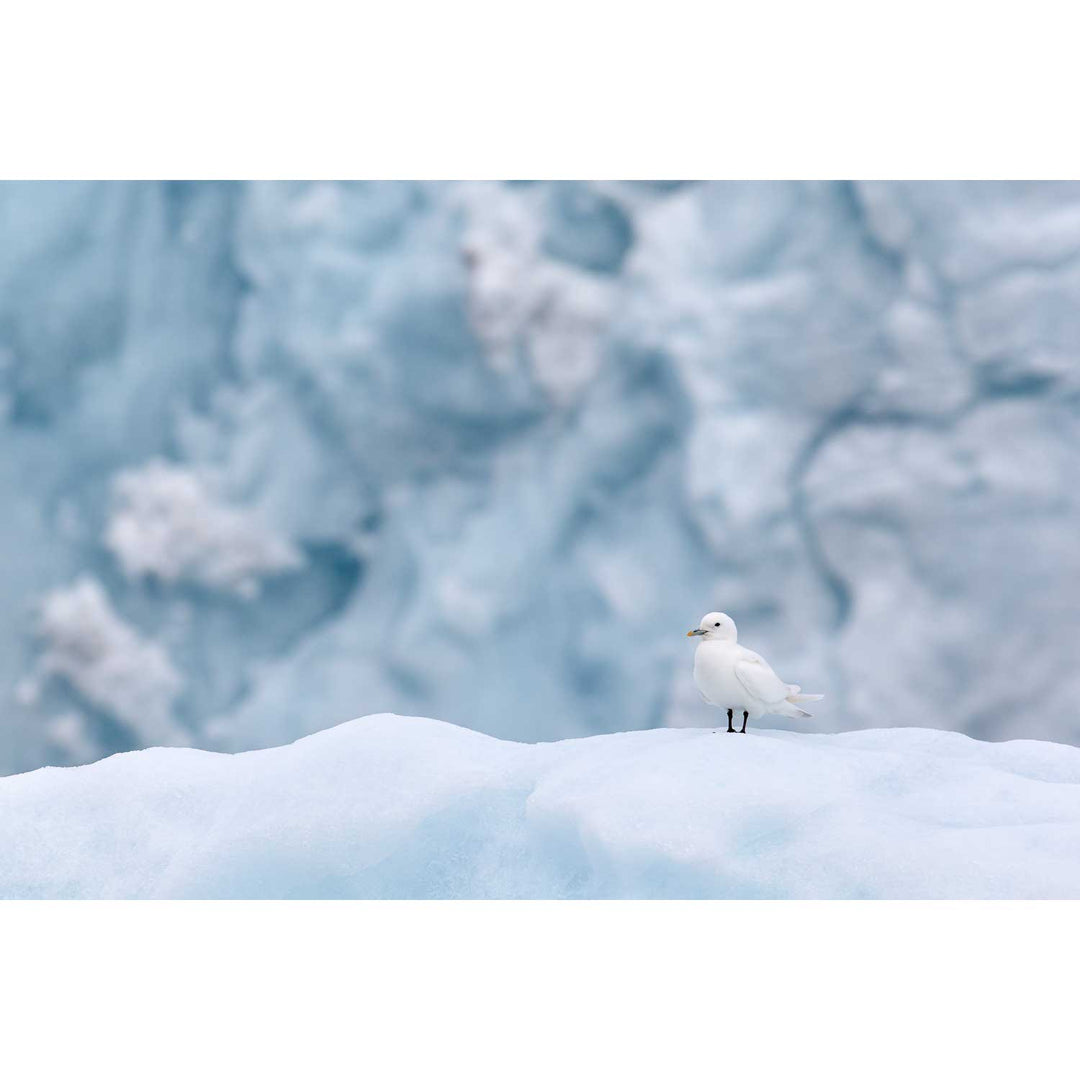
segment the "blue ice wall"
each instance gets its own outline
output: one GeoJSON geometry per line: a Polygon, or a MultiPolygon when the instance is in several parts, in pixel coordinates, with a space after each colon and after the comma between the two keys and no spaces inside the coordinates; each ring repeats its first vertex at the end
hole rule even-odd
{"type": "Polygon", "coordinates": [[[557,184],[0,184],[0,772],[73,761],[156,742],[234,749],[271,745],[360,714],[386,710],[430,715],[517,740],[710,721],[690,684],[687,629],[708,609],[724,608],[786,678],[827,694],[814,728],[934,725],[992,738],[1037,737],[1079,742],[1080,577],[1080,186],[1063,184],[575,183],[557,184]]]}

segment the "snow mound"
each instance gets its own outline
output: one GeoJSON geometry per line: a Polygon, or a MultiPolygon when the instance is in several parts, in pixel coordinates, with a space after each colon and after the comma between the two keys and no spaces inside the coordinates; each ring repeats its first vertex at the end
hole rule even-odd
{"type": "Polygon", "coordinates": [[[831,736],[760,730],[744,737],[700,729],[642,731],[535,745],[508,742],[439,721],[378,713],[276,748],[230,755],[174,747],[131,752],[78,768],[48,768],[0,780],[0,897],[18,898],[1080,898],[1080,749],[1043,742],[981,743],[960,734],[920,729],[871,730],[831,736]]]}
{"type": "MultiPolygon", "coordinates": [[[[17,692],[29,703],[40,697],[44,685],[53,677],[67,681],[92,706],[107,710],[143,741],[173,746],[190,744],[189,736],[172,720],[172,705],[182,686],[182,678],[160,643],[143,638],[116,613],[99,581],[85,575],[68,588],[55,590],[46,596],[41,606],[39,634],[47,644],[35,674],[21,684],[17,692]]],[[[80,720],[71,713],[60,729],[68,729],[67,742],[86,739],[80,720]]]]}

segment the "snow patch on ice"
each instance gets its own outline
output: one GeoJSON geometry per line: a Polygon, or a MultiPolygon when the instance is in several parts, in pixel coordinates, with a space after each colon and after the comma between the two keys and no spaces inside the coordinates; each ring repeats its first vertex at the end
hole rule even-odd
{"type": "Polygon", "coordinates": [[[105,542],[129,578],[153,577],[170,584],[185,580],[250,598],[258,595],[260,578],[299,568],[303,562],[300,552],[287,540],[274,534],[254,513],[218,501],[195,471],[153,460],[141,468],[124,471],[114,480],[112,513],[105,534],[105,542]]]}
{"type": "Polygon", "coordinates": [[[493,184],[466,185],[456,194],[467,215],[461,244],[468,273],[468,307],[471,324],[489,352],[490,363],[500,372],[513,371],[523,353],[534,381],[559,405],[574,401],[593,378],[601,365],[613,294],[611,282],[575,266],[545,257],[542,211],[537,203],[547,194],[541,190],[520,191],[493,184]]]}
{"type": "MultiPolygon", "coordinates": [[[[123,722],[144,743],[182,746],[190,744],[189,735],[172,720],[172,706],[184,683],[161,644],[143,638],[115,612],[100,582],[86,575],[67,588],[51,591],[41,605],[39,631],[46,644],[34,677],[21,687],[22,696],[29,701],[36,697],[44,681],[51,677],[63,679],[88,703],[123,722]]],[[[51,736],[61,735],[72,749],[75,733],[70,723],[64,722],[51,730],[51,736]]]]}
{"type": "Polygon", "coordinates": [[[69,764],[81,764],[91,762],[99,756],[99,748],[97,742],[88,731],[86,717],[76,710],[69,710],[50,719],[45,726],[47,740],[62,753],[69,764]]]}

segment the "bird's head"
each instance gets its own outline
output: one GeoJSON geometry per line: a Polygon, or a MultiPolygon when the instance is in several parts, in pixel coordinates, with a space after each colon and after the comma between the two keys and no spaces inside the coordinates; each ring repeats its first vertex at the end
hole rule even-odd
{"type": "Polygon", "coordinates": [[[697,629],[692,630],[687,633],[687,637],[698,637],[704,640],[713,640],[733,642],[737,641],[737,630],[734,622],[728,615],[718,612],[711,612],[703,617],[697,629]]]}

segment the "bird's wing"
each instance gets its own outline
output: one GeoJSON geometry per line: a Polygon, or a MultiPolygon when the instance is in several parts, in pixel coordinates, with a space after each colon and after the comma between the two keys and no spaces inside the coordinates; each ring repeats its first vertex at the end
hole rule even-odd
{"type": "Polygon", "coordinates": [[[734,673],[747,693],[766,704],[778,702],[785,698],[790,691],[788,685],[781,680],[763,658],[750,650],[743,648],[734,664],[734,673]]]}

